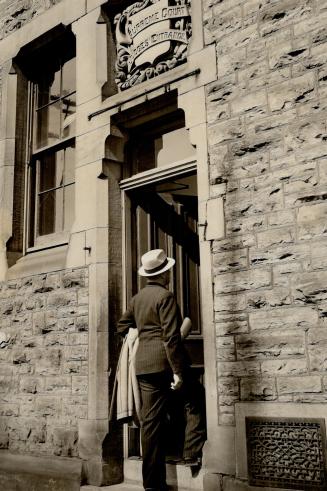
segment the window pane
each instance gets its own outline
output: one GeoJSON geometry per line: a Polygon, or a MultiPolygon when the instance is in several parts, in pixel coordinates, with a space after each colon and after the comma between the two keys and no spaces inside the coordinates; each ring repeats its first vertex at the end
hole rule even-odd
{"type": "Polygon", "coordinates": [[[64,150],[65,160],[65,170],[64,183],[67,184],[74,182],[75,182],[75,149],[74,145],[68,147],[64,150]]]}
{"type": "Polygon", "coordinates": [[[71,226],[72,226],[75,214],[75,187],[74,185],[70,185],[64,188],[64,230],[70,230],[71,226]]]}
{"type": "Polygon", "coordinates": [[[61,102],[59,101],[50,105],[37,111],[37,128],[36,147],[39,148],[50,145],[55,143],[59,140],[60,136],[60,122],[61,102]]]}
{"type": "Polygon", "coordinates": [[[39,191],[45,191],[51,189],[55,187],[55,155],[48,155],[39,161],[40,168],[40,172],[39,176],[40,182],[39,187],[40,185],[39,191]]]}
{"type": "Polygon", "coordinates": [[[68,97],[65,97],[62,101],[62,109],[61,107],[62,115],[62,138],[66,138],[75,134],[75,121],[76,101],[76,97],[74,93],[68,97]]]}
{"type": "Polygon", "coordinates": [[[50,191],[39,195],[39,209],[38,232],[39,236],[46,235],[57,232],[62,231],[63,217],[63,188],[58,190],[50,191]]]}
{"type": "Polygon", "coordinates": [[[41,192],[55,188],[63,185],[64,175],[64,152],[65,151],[61,150],[55,153],[45,155],[42,159],[39,160],[40,164],[40,186],[39,191],[41,192]]]}
{"type": "Polygon", "coordinates": [[[64,96],[74,91],[75,91],[76,85],[76,58],[72,58],[72,59],[63,64],[62,71],[62,96],[64,96]]]}
{"type": "Polygon", "coordinates": [[[195,153],[195,148],[190,144],[188,132],[185,128],[181,128],[162,135],[162,137],[158,137],[155,141],[156,159],[156,166],[159,167],[167,165],[177,161],[186,159],[192,157],[195,153]]]}

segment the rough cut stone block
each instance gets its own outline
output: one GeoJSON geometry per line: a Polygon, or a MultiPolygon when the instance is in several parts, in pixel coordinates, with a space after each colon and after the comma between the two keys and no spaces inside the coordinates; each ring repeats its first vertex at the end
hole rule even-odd
{"type": "Polygon", "coordinates": [[[325,372],[327,369],[327,334],[325,328],[318,328],[314,329],[310,329],[308,335],[308,350],[311,370],[314,371],[325,372]]]}
{"type": "Polygon", "coordinates": [[[269,48],[269,68],[274,69],[279,68],[289,64],[293,64],[302,59],[306,57],[308,53],[308,49],[304,48],[300,49],[294,49],[291,40],[286,40],[282,42],[269,48]]]}
{"type": "Polygon", "coordinates": [[[253,217],[252,216],[248,217],[235,218],[226,221],[226,231],[227,235],[235,233],[239,233],[246,234],[252,232],[256,230],[260,230],[266,228],[267,223],[267,219],[265,215],[257,215],[253,217]]]}
{"type": "Polygon", "coordinates": [[[217,241],[213,241],[212,248],[213,253],[229,251],[255,246],[256,242],[256,238],[254,234],[247,234],[243,236],[228,237],[227,239],[217,241]]]}
{"type": "Polygon", "coordinates": [[[78,269],[80,270],[75,270],[67,272],[65,272],[62,276],[62,283],[64,287],[65,288],[80,287],[84,287],[85,285],[85,276],[84,269],[78,269]]]}
{"type": "Polygon", "coordinates": [[[263,375],[272,376],[295,375],[302,375],[308,372],[308,364],[306,358],[299,358],[294,360],[268,360],[262,361],[261,370],[263,375]]]}
{"type": "Polygon", "coordinates": [[[220,122],[214,125],[209,127],[208,136],[208,141],[209,145],[223,144],[236,139],[244,137],[244,132],[242,129],[242,125],[240,119],[237,119],[220,122]]]}
{"type": "Polygon", "coordinates": [[[323,301],[327,299],[327,271],[323,271],[319,272],[313,272],[294,275],[292,279],[293,285],[293,294],[294,298],[297,303],[303,303],[314,304],[317,302],[323,301]]]}
{"type": "Polygon", "coordinates": [[[88,342],[89,338],[88,333],[83,332],[79,333],[81,332],[73,333],[74,332],[67,334],[67,345],[70,345],[74,346],[79,345],[88,345],[88,342]]]}
{"type": "Polygon", "coordinates": [[[56,293],[50,294],[47,301],[47,305],[51,308],[51,307],[55,307],[56,308],[69,305],[73,305],[77,303],[77,298],[76,292],[72,291],[74,292],[56,293]]]}
{"type": "Polygon", "coordinates": [[[293,243],[295,239],[295,228],[285,227],[276,230],[276,229],[272,230],[268,230],[264,232],[260,232],[257,234],[258,246],[260,248],[266,248],[272,247],[277,245],[293,243]]]}
{"type": "Polygon", "coordinates": [[[70,347],[66,348],[65,353],[65,359],[67,362],[74,361],[86,361],[88,358],[88,346],[77,346],[73,347],[70,347]]]}
{"type": "Polygon", "coordinates": [[[13,417],[17,417],[19,414],[19,405],[17,404],[5,403],[1,403],[0,406],[0,416],[13,417]]]}
{"type": "Polygon", "coordinates": [[[249,331],[248,325],[248,321],[246,315],[242,316],[243,317],[232,316],[224,318],[219,317],[215,316],[216,326],[216,334],[220,336],[234,334],[245,333],[249,331]]]}
{"type": "Polygon", "coordinates": [[[57,347],[64,346],[68,344],[68,335],[65,333],[59,332],[61,333],[54,332],[50,332],[45,334],[43,340],[43,345],[46,347],[51,347],[55,346],[57,347]]]}
{"type": "Polygon", "coordinates": [[[243,269],[248,268],[248,256],[247,249],[240,250],[235,250],[231,252],[216,254],[213,257],[213,266],[214,274],[221,273],[243,269]]]}
{"type": "Polygon", "coordinates": [[[231,395],[239,395],[239,384],[238,380],[234,377],[219,377],[218,380],[218,393],[220,394],[233,396],[231,395]]]}
{"type": "Polygon", "coordinates": [[[0,377],[0,393],[6,394],[11,392],[11,390],[15,390],[16,389],[15,385],[18,383],[13,383],[13,381],[12,377],[8,376],[5,376],[1,374],[0,377]]]}
{"type": "Polygon", "coordinates": [[[45,391],[49,393],[52,393],[56,395],[61,394],[70,394],[72,390],[72,382],[71,377],[67,376],[59,376],[55,377],[48,377],[46,378],[45,387],[45,391]]]}
{"type": "Polygon", "coordinates": [[[302,376],[298,377],[287,377],[279,378],[277,382],[278,386],[278,393],[282,394],[305,393],[317,393],[322,392],[322,382],[320,376],[302,376]]]}
{"type": "Polygon", "coordinates": [[[290,290],[287,288],[281,288],[279,287],[272,290],[268,290],[257,292],[251,292],[247,294],[247,308],[258,310],[257,309],[280,307],[285,305],[289,305],[292,303],[292,299],[290,295],[290,290]]]}
{"type": "Polygon", "coordinates": [[[306,0],[299,2],[296,0],[285,0],[282,2],[277,2],[277,5],[273,5],[268,9],[261,13],[259,17],[259,28],[262,35],[266,36],[280,29],[292,21],[290,20],[305,18],[309,18],[313,8],[311,0],[306,0]]]}
{"type": "Polygon", "coordinates": [[[284,225],[295,223],[295,212],[292,210],[280,210],[280,211],[273,213],[271,213],[268,217],[268,223],[269,227],[273,227],[286,226],[284,225]]]}
{"type": "Polygon", "coordinates": [[[233,295],[224,295],[215,297],[215,312],[235,312],[243,310],[246,308],[246,300],[244,295],[240,294],[233,295]]]}
{"type": "Polygon", "coordinates": [[[263,107],[267,105],[266,93],[264,89],[251,94],[247,94],[237,98],[231,102],[231,107],[233,115],[234,114],[248,113],[256,108],[263,107]]]}
{"type": "Polygon", "coordinates": [[[289,330],[286,333],[280,330],[272,333],[256,334],[242,334],[237,336],[236,341],[237,360],[248,360],[284,357],[288,358],[302,356],[305,354],[305,346],[304,333],[299,331],[289,330]]]}
{"type": "Polygon", "coordinates": [[[269,311],[263,310],[264,311],[253,312],[249,314],[249,321],[251,330],[264,330],[279,329],[286,328],[284,329],[299,328],[308,328],[315,327],[318,322],[318,312],[310,307],[298,308],[278,308],[269,311]]]}
{"type": "Polygon", "coordinates": [[[44,350],[41,350],[37,353],[36,358],[35,373],[45,375],[56,375],[60,373],[61,359],[62,353],[60,349],[56,348],[49,348],[47,351],[47,356],[44,356],[44,350]]]}
{"type": "Polygon", "coordinates": [[[296,118],[296,109],[291,109],[286,111],[281,114],[269,115],[269,117],[266,117],[259,120],[255,119],[250,125],[249,128],[253,128],[256,134],[267,134],[268,132],[273,135],[274,133],[279,136],[284,133],[287,129],[287,125],[294,123],[294,119],[296,118]]]}
{"type": "Polygon", "coordinates": [[[314,97],[314,91],[315,81],[313,73],[309,73],[295,79],[288,80],[276,86],[271,87],[268,93],[268,100],[272,112],[288,109],[295,106],[297,103],[306,101],[314,97]]]}
{"type": "Polygon", "coordinates": [[[219,348],[216,350],[217,356],[217,360],[222,361],[234,361],[236,360],[236,356],[235,349],[233,348],[219,348]]]}
{"type": "Polygon", "coordinates": [[[218,362],[218,376],[223,377],[240,377],[256,375],[260,375],[260,363],[256,361],[236,361],[234,362],[218,362]]]}
{"type": "Polygon", "coordinates": [[[313,237],[326,235],[327,203],[321,203],[308,206],[303,206],[299,209],[297,217],[298,227],[298,236],[300,240],[309,239],[313,237]]]}
{"type": "MultiPolygon", "coordinates": [[[[229,11],[219,15],[216,15],[208,20],[205,24],[206,31],[210,33],[211,37],[211,41],[220,39],[223,36],[225,36],[236,30],[241,28],[242,22],[242,11],[240,7],[236,7],[238,8],[230,9],[229,11]]],[[[209,42],[210,38],[207,37],[206,41],[209,42]]]]}
{"type": "Polygon", "coordinates": [[[20,379],[20,391],[24,393],[26,393],[35,394],[44,391],[45,381],[43,377],[25,376],[24,376],[20,379]]]}
{"type": "Polygon", "coordinates": [[[231,49],[228,53],[219,55],[218,62],[218,72],[220,77],[229,77],[233,75],[235,76],[235,73],[242,68],[246,66],[246,48],[240,48],[238,49],[231,49]]]}
{"type": "Polygon", "coordinates": [[[87,375],[88,373],[88,365],[86,362],[82,362],[76,361],[75,362],[71,361],[72,362],[63,363],[63,373],[65,374],[69,374],[74,375],[72,374],[83,375],[87,375]]]}
{"type": "MultiPolygon", "coordinates": [[[[299,121],[297,120],[290,125],[285,129],[285,141],[287,145],[287,150],[295,150],[300,147],[301,148],[307,145],[314,145],[317,141],[323,143],[326,135],[326,125],[322,114],[319,118],[317,114],[315,118],[306,118],[305,122],[302,120],[299,121]]],[[[313,162],[308,162],[307,165],[309,166],[313,166],[313,162]]]]}
{"type": "Polygon", "coordinates": [[[312,269],[318,269],[316,270],[323,269],[327,269],[327,243],[324,241],[320,241],[312,244],[311,253],[312,257],[311,262],[312,269]]]}
{"type": "Polygon", "coordinates": [[[272,401],[277,399],[276,383],[274,379],[270,378],[263,379],[255,377],[253,378],[244,378],[241,382],[241,400],[244,401],[272,401]]]}
{"type": "Polygon", "coordinates": [[[257,269],[250,271],[242,271],[235,273],[228,273],[222,274],[215,278],[214,290],[216,295],[224,293],[229,293],[248,290],[263,288],[269,286],[271,283],[271,274],[270,270],[261,270],[257,269]]]}
{"type": "Polygon", "coordinates": [[[297,272],[303,271],[303,267],[300,261],[293,261],[291,262],[287,262],[279,264],[273,266],[273,282],[275,287],[290,287],[290,283],[294,273],[299,273],[297,272]]]}
{"type": "Polygon", "coordinates": [[[86,331],[88,330],[88,326],[89,322],[88,316],[82,316],[76,318],[76,328],[79,332],[86,331]]]}
{"type": "Polygon", "coordinates": [[[302,261],[306,264],[309,264],[310,260],[310,248],[308,244],[291,244],[273,248],[259,249],[254,249],[250,250],[250,264],[253,266],[259,266],[269,264],[273,264],[273,265],[284,262],[302,261]]]}
{"type": "Polygon", "coordinates": [[[88,387],[88,377],[86,376],[73,376],[72,379],[72,394],[87,395],[88,387]]]}

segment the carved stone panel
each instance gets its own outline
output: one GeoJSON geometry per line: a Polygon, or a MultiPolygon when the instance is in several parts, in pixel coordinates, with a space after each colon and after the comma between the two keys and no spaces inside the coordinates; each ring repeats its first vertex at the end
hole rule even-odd
{"type": "Polygon", "coordinates": [[[191,0],[144,0],[135,3],[128,7],[120,14],[115,17],[117,54],[116,69],[116,82],[119,90],[125,90],[135,85],[169,70],[186,61],[188,44],[191,36],[191,0]]]}
{"type": "Polygon", "coordinates": [[[327,489],[325,450],[325,423],[323,419],[274,418],[254,417],[246,417],[246,428],[249,484],[256,486],[266,486],[284,488],[314,490],[323,490],[327,489]]]}

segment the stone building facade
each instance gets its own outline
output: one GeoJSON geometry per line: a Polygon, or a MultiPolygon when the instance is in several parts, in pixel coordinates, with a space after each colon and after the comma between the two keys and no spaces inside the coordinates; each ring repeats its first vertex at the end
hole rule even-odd
{"type": "MultiPolygon", "coordinates": [[[[138,2],[153,15],[156,7],[177,7],[170,19],[191,15],[191,38],[184,38],[188,54],[160,71],[139,73],[137,83],[127,76],[128,87],[118,90],[115,72],[118,39],[114,29],[120,14],[136,2],[121,0],[27,0],[22,1],[0,0],[0,445],[1,449],[0,480],[11,491],[14,482],[34,483],[35,475],[42,489],[79,489],[80,482],[97,485],[140,480],[140,461],[130,449],[132,429],[108,420],[119,346],[115,336],[115,322],[136,287],[131,272],[143,243],[162,244],[157,236],[145,233],[145,215],[163,231],[168,246],[172,243],[167,226],[158,216],[154,194],[180,200],[178,209],[197,198],[196,227],[198,253],[194,253],[199,291],[183,303],[197,303],[202,327],[193,335],[193,351],[205,386],[208,435],[200,475],[192,479],[183,466],[169,466],[168,478],[182,490],[251,490],[258,486],[303,489],[304,484],[326,490],[327,482],[324,460],[327,389],[326,335],[327,299],[326,229],[327,140],[327,1],[321,0],[211,0],[138,2]],[[66,112],[61,109],[61,137],[53,143],[53,127],[45,144],[30,150],[29,127],[39,124],[28,118],[28,95],[50,63],[45,54],[59,52],[56,70],[64,87],[64,64],[76,59],[75,89],[51,97],[63,106],[70,96],[66,112]],[[140,141],[154,142],[168,130],[184,129],[192,151],[161,164],[152,150],[137,147],[140,141]],[[38,169],[50,153],[65,152],[74,147],[74,178],[49,184],[38,169]],[[41,200],[42,193],[63,193],[74,184],[74,194],[55,210],[65,221],[63,226],[43,215],[51,212],[41,200]],[[316,460],[297,448],[291,435],[302,444],[304,439],[315,445],[316,460]],[[256,446],[256,431],[274,448],[273,453],[256,446]],[[38,196],[38,212],[31,206],[31,192],[38,196]],[[280,446],[286,449],[283,457],[278,457],[280,446]]],[[[195,272],[187,268],[183,281],[195,290],[195,272]]],[[[41,115],[48,102],[36,108],[43,126],[49,122],[41,115]]],[[[179,236],[178,246],[187,248],[179,236]]]]}

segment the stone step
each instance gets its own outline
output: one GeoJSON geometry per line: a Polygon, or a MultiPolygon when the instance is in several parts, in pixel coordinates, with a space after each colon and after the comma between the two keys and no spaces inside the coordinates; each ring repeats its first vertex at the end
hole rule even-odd
{"type": "Polygon", "coordinates": [[[101,487],[86,485],[81,487],[81,491],[143,491],[143,486],[136,485],[132,483],[125,482],[120,484],[109,486],[101,487]]]}
{"type": "Polygon", "coordinates": [[[78,459],[54,457],[37,457],[26,455],[11,454],[5,450],[0,450],[0,491],[34,490],[32,491],[79,491],[82,471],[82,462],[78,459]]]}
{"type": "MultiPolygon", "coordinates": [[[[203,491],[203,470],[201,469],[199,473],[193,476],[191,469],[182,465],[173,465],[167,464],[166,468],[167,476],[167,481],[170,491],[203,491]]],[[[143,487],[140,482],[141,470],[141,460],[137,459],[125,460],[124,467],[124,473],[126,481],[120,484],[109,486],[99,487],[87,485],[81,487],[81,491],[143,491],[143,487]]]]}

